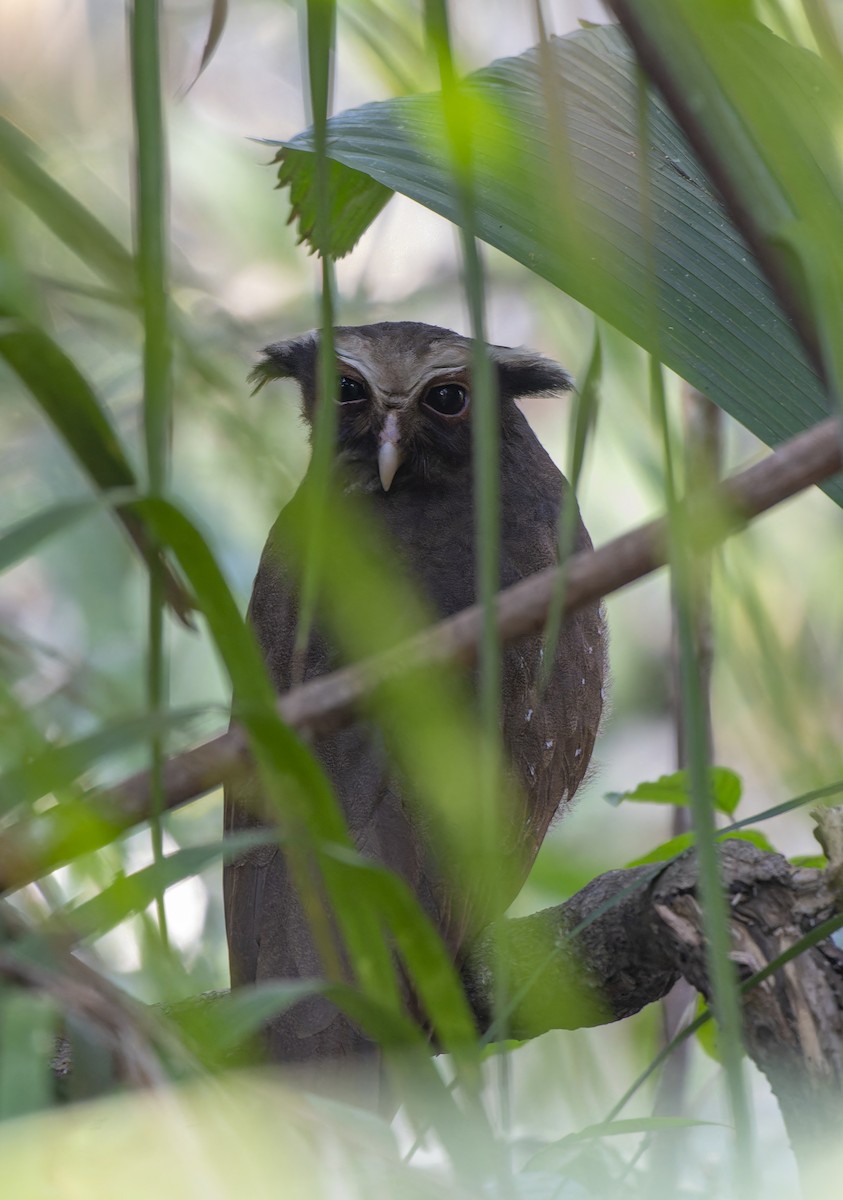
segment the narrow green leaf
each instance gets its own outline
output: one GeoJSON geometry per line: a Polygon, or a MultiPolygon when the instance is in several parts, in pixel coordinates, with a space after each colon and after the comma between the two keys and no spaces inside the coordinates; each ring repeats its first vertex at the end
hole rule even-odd
{"type": "MultiPolygon", "coordinates": [[[[160,66],[159,0],[132,0],[129,6],[129,41],[135,138],[134,173],[135,206],[134,219],[143,331],[143,407],[148,489],[152,495],[160,495],[167,485],[171,445],[172,367],[168,263],[169,258],[168,181],[160,66]]],[[[158,715],[167,708],[168,680],[164,617],[165,597],[163,566],[159,553],[149,563],[148,642],[146,660],[146,686],[149,711],[158,715]]],[[[154,858],[159,865],[163,858],[163,743],[155,734],[150,741],[150,833],[154,858]]],[[[157,924],[164,947],[169,946],[167,916],[162,892],[157,898],[157,924]]]]}
{"type": "Polygon", "coordinates": [[[133,301],[138,290],[132,256],[110,231],[37,163],[38,149],[21,131],[5,118],[0,117],[0,179],[3,185],[20,198],[68,248],[72,250],[92,270],[98,274],[126,300],[133,301]]]}
{"type": "Polygon", "coordinates": [[[282,1013],[299,1001],[315,994],[325,993],[325,982],[321,980],[298,979],[265,981],[250,987],[241,987],[219,996],[201,997],[171,1010],[168,1015],[181,1029],[206,1061],[209,1057],[215,1062],[222,1062],[241,1049],[257,1034],[268,1021],[282,1013]]]}
{"type": "Polygon", "coordinates": [[[236,855],[251,847],[277,840],[277,834],[265,829],[235,835],[206,844],[182,848],[127,876],[119,876],[96,896],[61,914],[62,924],[66,921],[72,926],[81,940],[88,940],[102,936],[131,916],[142,912],[169,888],[190,877],[197,875],[218,860],[236,855]]]}
{"type": "Polygon", "coordinates": [[[56,1008],[50,999],[22,988],[4,987],[0,991],[0,1121],[40,1110],[49,1106],[52,1100],[53,1084],[50,1066],[57,1023],[56,1008]]]}
{"type": "Polygon", "coordinates": [[[476,1027],[463,989],[453,968],[453,961],[442,940],[430,922],[419,909],[417,902],[407,886],[399,877],[374,864],[335,848],[329,853],[351,867],[346,883],[356,892],[368,894],[373,908],[384,914],[399,951],[415,984],[426,1012],[435,1018],[437,1039],[444,1050],[469,1059],[472,1067],[474,1086],[480,1082],[473,1070],[480,1061],[476,1027]]]}
{"type": "MultiPolygon", "coordinates": [[[[652,1133],[702,1127],[714,1127],[729,1128],[721,1122],[679,1117],[643,1117],[606,1121],[587,1126],[544,1147],[530,1159],[527,1165],[531,1169],[550,1166],[555,1162],[566,1163],[571,1146],[608,1137],[652,1133]]],[[[706,1028],[713,1028],[713,1023],[709,1022],[706,1028]]]]}
{"type": "Polygon", "coordinates": [[[107,507],[114,507],[138,498],[138,493],[130,488],[104,492],[102,496],[75,501],[68,501],[37,513],[0,533],[0,571],[5,571],[36,551],[42,542],[59,533],[86,517],[102,511],[107,507]]]}
{"type": "MultiPolygon", "coordinates": [[[[346,824],[323,769],[297,736],[280,720],[275,705],[275,695],[251,629],[246,625],[217,564],[203,538],[180,511],[163,499],[146,499],[137,506],[161,542],[172,550],[198,596],[238,699],[238,716],[249,734],[252,749],[270,802],[274,804],[282,830],[296,829],[299,836],[306,832],[315,850],[330,842],[351,848],[346,824]]],[[[381,998],[390,997],[398,1004],[394,972],[380,917],[366,905],[348,906],[339,887],[335,907],[352,960],[364,986],[381,998]]],[[[323,900],[308,869],[302,876],[311,886],[312,920],[325,919],[323,900]]],[[[320,859],[329,893],[338,880],[330,871],[331,859],[320,859]]],[[[298,836],[290,841],[294,853],[302,853],[298,836]]]]}
{"type": "Polygon", "coordinates": [[[210,23],[198,70],[188,89],[194,86],[210,62],[220,42],[226,23],[228,15],[228,0],[212,0],[210,23]]]}
{"type": "Polygon", "coordinates": [[[99,489],[136,488],[137,482],[134,471],[122,449],[115,433],[91,386],[68,356],[44,331],[9,314],[0,314],[10,316],[10,320],[0,326],[0,354],[29,390],[64,442],[99,489]]]}
{"type": "MultiPolygon", "coordinates": [[[[23,382],[78,463],[101,491],[121,488],[138,489],[135,473],[121,446],[114,430],[92,387],[73,362],[45,331],[0,308],[0,316],[9,318],[0,322],[0,355],[23,382]]],[[[116,515],[148,563],[154,558],[148,534],[137,514],[122,507],[116,515]]],[[[187,623],[192,604],[179,583],[165,566],[165,583],[168,602],[180,618],[187,623]]]]}
{"type": "Polygon", "coordinates": [[[29,805],[43,796],[67,787],[101,761],[132,746],[156,733],[160,735],[183,726],[208,710],[200,708],[172,710],[160,715],[149,714],[113,723],[71,743],[46,745],[37,756],[0,774],[0,812],[8,811],[16,805],[29,805]]]}

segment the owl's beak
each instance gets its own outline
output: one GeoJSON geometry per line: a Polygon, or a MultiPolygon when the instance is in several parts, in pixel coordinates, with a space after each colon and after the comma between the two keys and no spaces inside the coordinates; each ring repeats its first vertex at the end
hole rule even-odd
{"type": "Polygon", "coordinates": [[[400,444],[401,436],[397,414],[389,411],[379,435],[378,464],[379,477],[384,491],[389,491],[395,475],[404,458],[404,451],[400,444]]]}

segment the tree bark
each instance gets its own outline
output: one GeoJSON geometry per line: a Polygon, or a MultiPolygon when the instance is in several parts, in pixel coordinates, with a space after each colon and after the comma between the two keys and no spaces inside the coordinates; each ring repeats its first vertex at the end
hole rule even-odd
{"type": "MultiPolygon", "coordinates": [[[[488,932],[477,944],[465,972],[466,988],[482,1029],[490,1028],[495,964],[504,952],[509,992],[518,999],[506,1030],[508,1036],[526,1039],[552,1028],[577,1028],[622,1019],[663,996],[682,977],[709,1001],[710,995],[695,856],[690,851],[660,868],[643,867],[611,872],[592,881],[567,903],[521,919],[505,922],[496,944],[488,932]]],[[[743,1007],[746,1050],[767,1077],[779,1103],[795,1152],[802,1162],[843,1127],[843,951],[827,937],[745,992],[743,1007]]],[[[795,944],[801,937],[840,911],[835,872],[794,867],[781,855],[765,853],[737,838],[722,844],[723,875],[731,906],[732,955],[739,981],[746,981],[795,944]]]]}

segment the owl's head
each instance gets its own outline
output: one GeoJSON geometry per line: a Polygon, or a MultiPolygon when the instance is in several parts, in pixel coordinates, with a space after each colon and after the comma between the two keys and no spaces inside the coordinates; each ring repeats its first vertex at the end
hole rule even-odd
{"type": "MultiPolygon", "coordinates": [[[[361,327],[338,327],[334,330],[336,358],[336,401],[339,407],[338,453],[346,463],[370,468],[384,489],[435,480],[440,471],[471,464],[472,395],[471,376],[472,340],[440,327],[410,322],[385,322],[361,327]]],[[[516,416],[515,397],[570,389],[571,379],[561,366],[529,350],[491,346],[487,348],[495,370],[502,432],[516,416]]],[[[311,425],[318,394],[319,331],[312,331],[296,338],[269,345],[250,378],[257,388],[274,378],[295,378],[301,386],[304,415],[311,425]]]]}

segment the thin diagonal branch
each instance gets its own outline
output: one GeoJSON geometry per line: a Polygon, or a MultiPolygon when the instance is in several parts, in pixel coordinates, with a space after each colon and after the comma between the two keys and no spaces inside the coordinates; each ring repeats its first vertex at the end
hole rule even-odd
{"type": "MultiPolygon", "coordinates": [[[[348,725],[362,702],[394,675],[430,665],[447,663],[469,665],[475,661],[482,627],[482,611],[475,605],[431,627],[389,653],[311,681],[278,698],[281,719],[307,737],[348,725]]],[[[749,520],[808,487],[826,480],[843,469],[839,423],[832,418],[788,441],[764,459],[690,501],[688,529],[699,549],[712,545],[744,527],[749,520]]],[[[567,564],[565,612],[570,613],[654,571],[667,561],[666,524],[659,518],[605,544],[596,551],[577,554],[567,564]]],[[[169,759],[164,766],[165,807],[174,808],[211,790],[247,767],[250,762],[246,734],[235,725],[226,733],[169,759]]],[[[17,888],[48,872],[73,854],[74,830],[57,831],[50,813],[11,827],[0,839],[0,888],[17,888]]],[[[558,581],[558,567],[541,571],[498,594],[497,625],[502,641],[510,641],[541,631],[558,581]]],[[[144,771],[106,791],[90,794],[90,811],[108,824],[102,835],[103,844],[119,831],[148,819],[150,811],[150,780],[144,771]]]]}

